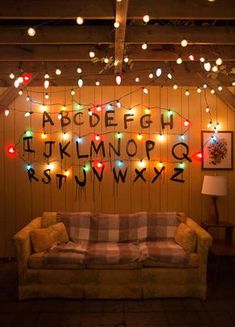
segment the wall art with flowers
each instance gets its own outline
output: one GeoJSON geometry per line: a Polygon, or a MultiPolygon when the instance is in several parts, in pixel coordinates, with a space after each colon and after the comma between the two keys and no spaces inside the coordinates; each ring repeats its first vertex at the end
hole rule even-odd
{"type": "Polygon", "coordinates": [[[233,169],[233,131],[221,131],[217,133],[206,131],[202,131],[202,169],[218,169],[229,170],[233,169]]]}

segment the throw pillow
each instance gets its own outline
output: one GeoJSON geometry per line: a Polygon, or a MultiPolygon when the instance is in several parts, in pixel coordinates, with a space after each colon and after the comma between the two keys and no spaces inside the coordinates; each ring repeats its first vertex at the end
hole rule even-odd
{"type": "Polygon", "coordinates": [[[176,231],[175,235],[175,239],[176,243],[183,247],[184,250],[188,253],[190,253],[195,252],[196,242],[196,237],[195,232],[191,229],[185,224],[184,223],[180,223],[176,231]]]}
{"type": "Polygon", "coordinates": [[[50,249],[54,243],[61,243],[68,242],[69,238],[67,232],[63,223],[59,223],[46,228],[35,229],[30,232],[30,236],[34,252],[41,252],[50,249]]]}

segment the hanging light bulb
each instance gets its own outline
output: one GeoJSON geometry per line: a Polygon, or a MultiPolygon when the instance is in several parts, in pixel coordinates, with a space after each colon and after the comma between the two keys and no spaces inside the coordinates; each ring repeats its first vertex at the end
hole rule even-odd
{"type": "Polygon", "coordinates": [[[200,94],[201,92],[201,88],[199,87],[197,87],[197,93],[200,94]]]}
{"type": "Polygon", "coordinates": [[[214,72],[218,72],[218,68],[215,64],[212,68],[213,73],[214,72]]]}
{"type": "Polygon", "coordinates": [[[23,95],[23,90],[21,88],[18,93],[20,97],[21,96],[23,95]]]}
{"type": "Polygon", "coordinates": [[[156,76],[159,77],[160,77],[162,73],[162,69],[161,68],[157,68],[156,71],[156,76]]]}
{"type": "Polygon", "coordinates": [[[17,78],[14,82],[14,87],[17,88],[18,88],[20,84],[18,79],[17,78]]]}
{"type": "Polygon", "coordinates": [[[114,22],[114,26],[117,30],[120,26],[120,23],[117,21],[114,22]]]}
{"type": "Polygon", "coordinates": [[[92,116],[92,112],[91,109],[88,109],[88,115],[91,116],[92,116]]]}
{"type": "Polygon", "coordinates": [[[136,77],[135,80],[136,84],[137,83],[140,81],[139,77],[136,77]]]}
{"type": "Polygon", "coordinates": [[[49,79],[50,77],[48,73],[45,73],[44,78],[45,79],[49,79]]]}
{"type": "Polygon", "coordinates": [[[176,61],[177,64],[182,64],[183,61],[182,58],[178,57],[176,61]]]}
{"type": "Polygon", "coordinates": [[[150,19],[150,16],[147,14],[143,16],[143,21],[144,23],[148,23],[150,19]]]}
{"type": "Polygon", "coordinates": [[[189,96],[190,95],[189,90],[186,90],[185,93],[186,96],[189,96]]]}
{"type": "Polygon", "coordinates": [[[207,88],[207,84],[203,84],[203,88],[206,89],[207,88]]]}
{"type": "Polygon", "coordinates": [[[58,117],[59,120],[63,119],[62,118],[62,114],[60,112],[57,117],[58,117]]]}
{"type": "Polygon", "coordinates": [[[65,132],[62,134],[62,139],[65,140],[67,140],[69,138],[69,134],[65,132]]]}
{"type": "Polygon", "coordinates": [[[192,61],[194,61],[194,57],[191,53],[189,56],[189,59],[192,61]]]}
{"type": "Polygon", "coordinates": [[[184,38],[181,42],[181,46],[183,47],[187,47],[188,43],[189,42],[185,39],[184,38]]]}
{"type": "Polygon", "coordinates": [[[222,65],[223,61],[220,57],[216,59],[216,65],[218,66],[222,65]]]}
{"type": "Polygon", "coordinates": [[[150,80],[151,79],[154,77],[153,73],[150,73],[149,76],[150,80]]]}
{"type": "Polygon", "coordinates": [[[95,83],[96,86],[100,86],[100,81],[97,80],[95,83]]]}
{"type": "Polygon", "coordinates": [[[187,120],[184,121],[184,126],[187,127],[189,126],[189,121],[187,120]]]}
{"type": "Polygon", "coordinates": [[[60,76],[62,72],[61,71],[58,67],[55,72],[55,74],[59,76],[59,74],[60,76]]]}
{"type": "Polygon", "coordinates": [[[81,77],[78,79],[78,86],[81,88],[83,85],[83,81],[81,77]]]}
{"type": "Polygon", "coordinates": [[[171,73],[168,73],[167,75],[168,79],[172,79],[173,77],[171,73]]]}
{"type": "Polygon", "coordinates": [[[124,58],[124,62],[127,63],[129,62],[129,59],[126,55],[124,58]]]}
{"type": "Polygon", "coordinates": [[[222,91],[223,87],[222,86],[218,86],[218,91],[222,91]]]}
{"type": "Polygon", "coordinates": [[[45,80],[44,83],[44,88],[47,89],[48,89],[50,83],[49,80],[45,80]]]}
{"type": "Polygon", "coordinates": [[[71,89],[71,95],[74,96],[75,94],[75,93],[74,89],[71,89]]]}
{"type": "Polygon", "coordinates": [[[26,98],[27,103],[28,102],[30,101],[30,97],[28,95],[26,98]]]}
{"type": "Polygon", "coordinates": [[[116,106],[119,108],[121,108],[121,103],[118,99],[116,102],[116,106]]]}
{"type": "Polygon", "coordinates": [[[109,58],[107,57],[104,58],[104,63],[107,63],[105,64],[109,63],[109,58]]]}
{"type": "Polygon", "coordinates": [[[30,26],[27,30],[27,34],[31,37],[34,37],[36,35],[36,31],[35,28],[31,27],[30,26]]]}
{"type": "Polygon", "coordinates": [[[42,139],[46,139],[47,137],[47,135],[44,131],[42,134],[41,132],[41,137],[42,139]]]}
{"type": "Polygon", "coordinates": [[[211,69],[211,65],[210,62],[205,62],[204,64],[204,68],[208,73],[211,69]]]}
{"type": "Polygon", "coordinates": [[[100,141],[101,138],[100,135],[96,134],[98,135],[95,135],[95,139],[96,141],[100,141]]]}
{"type": "Polygon", "coordinates": [[[232,84],[232,86],[235,86],[235,81],[233,81],[232,84]]]}
{"type": "Polygon", "coordinates": [[[116,76],[116,81],[117,85],[120,85],[121,83],[121,76],[119,75],[116,76]]]}
{"type": "Polygon", "coordinates": [[[142,49],[145,50],[146,50],[148,46],[147,43],[143,43],[141,46],[142,49]]]}
{"type": "Polygon", "coordinates": [[[203,63],[205,62],[205,58],[204,57],[200,57],[200,62],[203,63]]]}
{"type": "Polygon", "coordinates": [[[161,142],[164,141],[165,137],[161,132],[158,136],[158,140],[161,142]]]}
{"type": "Polygon", "coordinates": [[[10,79],[14,79],[15,77],[14,73],[10,73],[9,77],[10,79]]]}
{"type": "Polygon", "coordinates": [[[122,138],[122,133],[118,132],[116,135],[117,138],[120,139],[122,138]]]}
{"type": "Polygon", "coordinates": [[[79,66],[77,69],[77,73],[80,74],[82,73],[82,70],[79,66]]]}
{"type": "Polygon", "coordinates": [[[9,116],[10,111],[8,110],[10,109],[5,109],[4,113],[6,117],[9,116]]]}
{"type": "Polygon", "coordinates": [[[177,84],[174,84],[173,87],[174,90],[177,90],[178,88],[177,84]]]}
{"type": "Polygon", "coordinates": [[[145,87],[144,86],[143,91],[146,95],[147,94],[149,93],[147,88],[145,87]]]}
{"type": "Polygon", "coordinates": [[[211,128],[212,124],[211,120],[207,125],[208,128],[211,128]]]}
{"type": "Polygon", "coordinates": [[[210,92],[211,94],[215,94],[215,90],[213,89],[211,89],[210,92]]]}
{"type": "Polygon", "coordinates": [[[89,56],[90,58],[94,58],[95,56],[95,52],[92,50],[89,51],[89,56]]]}
{"type": "Polygon", "coordinates": [[[209,105],[208,107],[207,105],[205,110],[207,114],[208,112],[209,114],[210,110],[209,105]]]}
{"type": "Polygon", "coordinates": [[[140,166],[138,167],[144,168],[145,166],[145,161],[143,160],[139,160],[138,165],[140,166]]]}
{"type": "Polygon", "coordinates": [[[80,16],[79,15],[76,19],[76,23],[79,25],[82,25],[84,21],[84,19],[80,16]]]}
{"type": "Polygon", "coordinates": [[[28,110],[24,115],[25,117],[29,117],[31,114],[28,110]]]}
{"type": "Polygon", "coordinates": [[[138,141],[139,140],[142,140],[143,138],[143,136],[140,132],[137,136],[138,141]]]}
{"type": "Polygon", "coordinates": [[[101,112],[102,108],[99,104],[97,107],[96,105],[96,111],[101,112]]]}
{"type": "Polygon", "coordinates": [[[152,111],[148,108],[146,108],[145,111],[146,114],[150,114],[151,112],[152,111]]]}

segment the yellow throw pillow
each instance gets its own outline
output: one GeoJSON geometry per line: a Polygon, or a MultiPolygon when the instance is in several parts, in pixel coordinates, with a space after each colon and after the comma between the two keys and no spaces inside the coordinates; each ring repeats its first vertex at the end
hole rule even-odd
{"type": "Polygon", "coordinates": [[[47,228],[35,229],[30,232],[30,236],[34,251],[39,252],[47,250],[51,248],[54,243],[61,243],[68,242],[69,240],[67,232],[65,227],[63,223],[58,223],[47,228]]]}
{"type": "Polygon", "coordinates": [[[184,250],[188,253],[190,253],[195,252],[196,242],[196,236],[193,230],[189,228],[186,224],[182,223],[180,223],[176,231],[175,238],[176,243],[183,247],[184,250]]]}

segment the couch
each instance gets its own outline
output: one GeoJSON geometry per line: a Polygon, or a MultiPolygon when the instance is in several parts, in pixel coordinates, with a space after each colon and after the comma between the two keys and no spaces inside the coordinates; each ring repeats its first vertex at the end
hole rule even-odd
{"type": "Polygon", "coordinates": [[[141,212],[130,214],[93,214],[89,212],[62,213],[50,212],[44,212],[42,216],[35,218],[26,226],[15,235],[13,239],[16,247],[18,265],[19,287],[19,299],[61,297],[65,298],[106,299],[115,299],[126,298],[133,299],[161,297],[191,297],[205,299],[207,287],[207,260],[208,250],[212,242],[212,237],[193,220],[182,213],[170,212],[159,212],[155,213],[141,212]],[[57,239],[63,238],[62,242],[49,243],[48,239],[44,239],[44,234],[51,237],[57,235],[57,239]],[[62,232],[55,234],[56,226],[64,228],[62,232]],[[31,240],[37,234],[39,239],[31,240]],[[39,242],[38,248],[35,247],[35,242],[39,242]]]}

